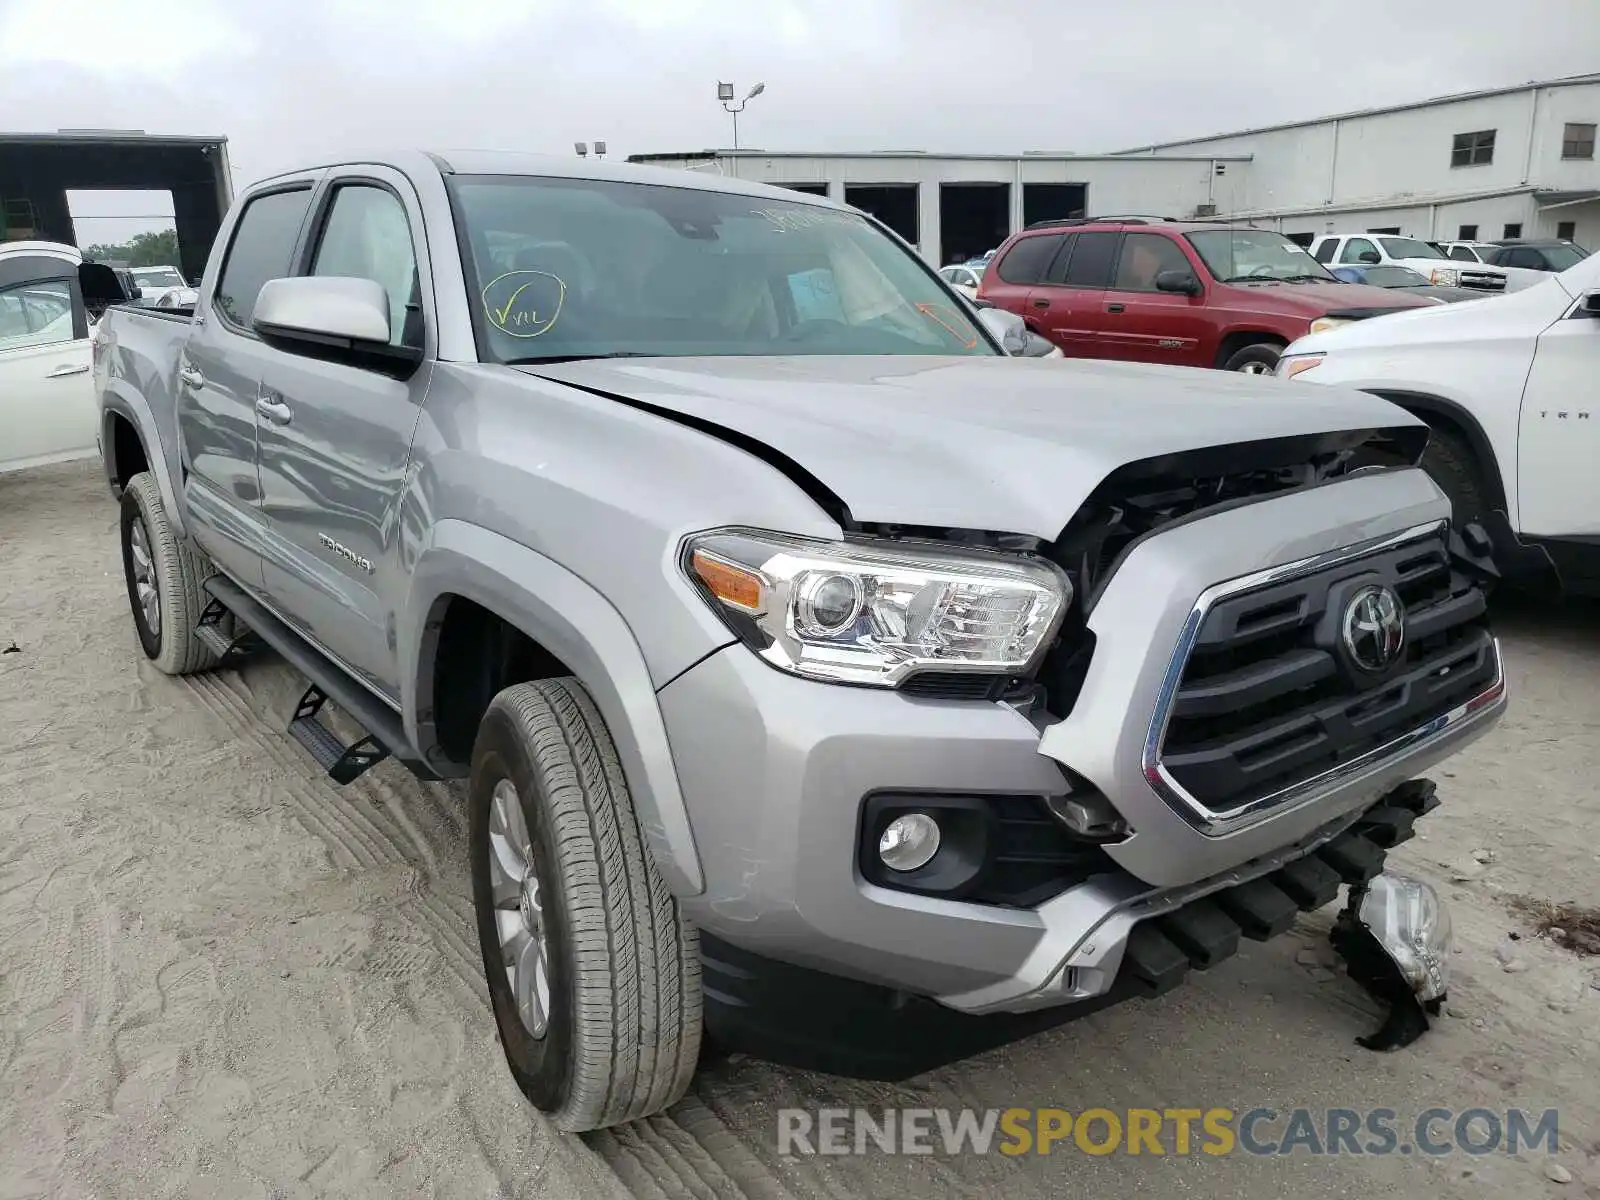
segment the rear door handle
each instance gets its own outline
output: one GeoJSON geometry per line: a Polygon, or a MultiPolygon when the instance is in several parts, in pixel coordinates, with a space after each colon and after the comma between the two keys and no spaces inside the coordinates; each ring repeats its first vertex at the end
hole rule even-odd
{"type": "Polygon", "coordinates": [[[89,372],[90,368],[88,365],[63,365],[50,372],[46,377],[52,379],[72,376],[89,372]]]}
{"type": "Polygon", "coordinates": [[[1032,301],[1033,307],[1040,309],[1048,309],[1052,303],[1049,299],[1036,299],[1032,301]]]}
{"type": "Polygon", "coordinates": [[[287,405],[279,401],[266,397],[260,397],[255,403],[255,411],[273,424],[281,426],[289,424],[292,419],[292,409],[287,405]]]}
{"type": "Polygon", "coordinates": [[[197,389],[203,387],[206,380],[200,371],[191,367],[182,367],[178,373],[180,382],[186,386],[197,389]]]}
{"type": "Polygon", "coordinates": [[[1106,311],[1109,313],[1121,313],[1125,311],[1125,305],[1121,303],[1111,303],[1107,305],[1106,311]]]}

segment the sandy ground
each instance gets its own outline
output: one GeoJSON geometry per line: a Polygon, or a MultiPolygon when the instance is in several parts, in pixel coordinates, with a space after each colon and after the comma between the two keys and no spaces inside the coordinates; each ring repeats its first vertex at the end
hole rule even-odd
{"type": "Polygon", "coordinates": [[[180,681],[161,676],[137,652],[121,577],[113,506],[94,467],[80,464],[0,477],[0,650],[0,743],[0,1197],[413,1195],[869,1197],[1174,1195],[1187,1197],[1600,1196],[1600,966],[1535,937],[1506,908],[1512,895],[1596,904],[1600,809],[1590,786],[1600,753],[1600,609],[1519,604],[1501,614],[1516,707],[1500,730],[1438,773],[1446,804],[1396,857],[1399,865],[1444,886],[1459,941],[1449,1015],[1416,1047],[1379,1057],[1352,1044],[1374,1025],[1375,1004],[1318,958],[1331,911],[1312,915],[1290,936],[1256,946],[1158,1002],[1131,1005],[896,1087],[841,1081],[737,1059],[710,1067],[671,1115],[583,1140],[557,1134],[526,1105],[505,1071],[479,977],[457,791],[418,783],[389,763],[344,790],[329,786],[282,730],[299,684],[276,660],[180,681]],[[1564,1184],[1548,1180],[1546,1156],[1302,1158],[868,1157],[793,1159],[776,1153],[776,1110],[786,1106],[1254,1107],[1560,1108],[1564,1184]]]}

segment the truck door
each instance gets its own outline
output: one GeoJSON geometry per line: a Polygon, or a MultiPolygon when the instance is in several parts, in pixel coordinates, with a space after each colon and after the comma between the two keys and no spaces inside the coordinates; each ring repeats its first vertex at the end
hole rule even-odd
{"type": "MultiPolygon", "coordinates": [[[[404,591],[404,572],[398,556],[399,510],[406,483],[412,441],[432,371],[431,357],[406,381],[371,370],[275,350],[262,377],[257,415],[263,507],[273,535],[264,550],[263,577],[268,597],[312,638],[354,670],[375,690],[397,701],[399,673],[392,641],[392,598],[404,591]]],[[[400,173],[374,166],[332,174],[317,198],[302,274],[372,279],[383,286],[390,302],[391,343],[430,349],[431,274],[421,254],[422,213],[410,185],[400,173]]]]}
{"type": "Polygon", "coordinates": [[[251,197],[233,225],[228,247],[210,297],[203,297],[186,343],[180,349],[173,384],[184,478],[185,510],[192,535],[223,571],[253,592],[261,589],[260,549],[267,537],[257,465],[256,404],[262,370],[271,352],[252,331],[250,323],[259,289],[268,279],[288,273],[312,197],[312,181],[307,179],[251,197]]]}
{"type": "MultiPolygon", "coordinates": [[[[1594,539],[1600,532],[1600,474],[1594,467],[1600,460],[1600,402],[1593,384],[1600,371],[1600,317],[1588,314],[1579,298],[1564,318],[1556,321],[1539,336],[1524,391],[1518,445],[1519,532],[1537,537],[1594,539]]],[[[1594,273],[1579,291],[1600,287],[1600,273],[1594,273]]]]}
{"type": "Polygon", "coordinates": [[[1029,315],[1036,328],[1070,356],[1087,358],[1108,357],[1099,335],[1103,322],[1102,301],[1111,273],[1121,233],[1109,232],[1075,233],[1051,266],[1049,278],[1030,293],[1029,315]]]}
{"type": "Polygon", "coordinates": [[[1164,272],[1185,272],[1197,281],[1202,277],[1175,239],[1160,234],[1131,232],[1124,235],[1111,285],[1103,294],[1103,318],[1099,336],[1104,358],[1203,367],[1210,367],[1215,338],[1211,332],[1204,295],[1158,291],[1155,277],[1164,272]]]}

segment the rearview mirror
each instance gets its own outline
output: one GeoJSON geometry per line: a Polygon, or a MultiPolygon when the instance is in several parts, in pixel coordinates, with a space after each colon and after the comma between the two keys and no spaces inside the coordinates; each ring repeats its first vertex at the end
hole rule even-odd
{"type": "Polygon", "coordinates": [[[1202,289],[1199,282],[1192,272],[1180,269],[1159,272],[1154,280],[1157,291],[1190,295],[1199,295],[1202,289]]]}
{"type": "Polygon", "coordinates": [[[423,359],[421,348],[391,345],[390,309],[385,289],[373,280],[338,277],[294,277],[269,280],[261,289],[254,308],[252,326],[267,344],[286,352],[372,370],[400,379],[409,378],[423,359]]]}
{"type": "Polygon", "coordinates": [[[1007,355],[1023,355],[1027,348],[1027,328],[1022,318],[1006,310],[991,306],[979,310],[978,317],[990,334],[998,340],[1007,355]]]}
{"type": "Polygon", "coordinates": [[[1358,261],[1364,264],[1379,264],[1382,260],[1380,255],[1375,251],[1363,251],[1358,256],[1358,261]]]}

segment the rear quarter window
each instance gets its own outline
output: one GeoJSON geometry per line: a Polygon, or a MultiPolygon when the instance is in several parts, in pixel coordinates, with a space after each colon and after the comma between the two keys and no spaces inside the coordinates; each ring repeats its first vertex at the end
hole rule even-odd
{"type": "Polygon", "coordinates": [[[1021,237],[1002,258],[996,267],[997,276],[1004,282],[1016,284],[1035,284],[1042,281],[1052,261],[1065,240],[1064,234],[1021,237]]]}

